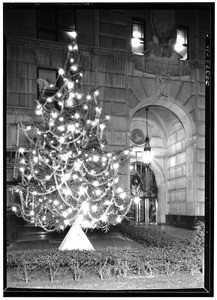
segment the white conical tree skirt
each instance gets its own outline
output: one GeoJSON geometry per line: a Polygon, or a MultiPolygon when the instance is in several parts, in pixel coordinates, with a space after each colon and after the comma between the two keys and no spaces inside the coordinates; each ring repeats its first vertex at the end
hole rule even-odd
{"type": "Polygon", "coordinates": [[[59,250],[63,251],[64,250],[77,250],[75,249],[84,250],[95,250],[84,232],[79,224],[74,224],[70,229],[62,242],[58,249],[59,250]]]}

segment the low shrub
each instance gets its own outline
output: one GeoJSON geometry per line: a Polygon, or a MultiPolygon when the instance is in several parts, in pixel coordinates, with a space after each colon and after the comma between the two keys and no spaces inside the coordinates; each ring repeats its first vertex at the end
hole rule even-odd
{"type": "Polygon", "coordinates": [[[28,282],[33,278],[35,273],[39,270],[44,270],[49,276],[50,281],[53,282],[56,276],[63,269],[71,273],[74,281],[82,279],[85,275],[97,275],[102,279],[112,276],[121,277],[145,275],[165,274],[169,276],[177,272],[189,272],[193,274],[202,270],[202,265],[203,261],[201,257],[201,253],[193,251],[191,246],[182,246],[176,247],[151,247],[147,248],[142,251],[133,250],[128,248],[114,250],[110,249],[102,251],[81,251],[77,250],[69,251],[61,251],[55,250],[51,251],[43,250],[12,251],[7,253],[7,264],[17,269],[18,278],[28,282]]]}
{"type": "Polygon", "coordinates": [[[124,235],[131,238],[135,241],[145,246],[152,247],[157,247],[161,248],[166,247],[175,246],[178,244],[188,244],[191,242],[187,239],[183,239],[176,237],[175,237],[168,235],[164,232],[159,230],[159,229],[152,227],[137,226],[133,222],[126,220],[124,220],[119,226],[119,231],[124,235]]]}

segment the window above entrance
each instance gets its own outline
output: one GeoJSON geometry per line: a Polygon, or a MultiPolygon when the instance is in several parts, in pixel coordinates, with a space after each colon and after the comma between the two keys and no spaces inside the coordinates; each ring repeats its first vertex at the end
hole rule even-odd
{"type": "Polygon", "coordinates": [[[182,60],[187,60],[188,58],[188,28],[185,26],[177,26],[177,30],[176,43],[174,47],[174,48],[178,54],[180,54],[182,57],[181,61],[182,60]]]}
{"type": "Polygon", "coordinates": [[[132,39],[131,37],[132,52],[139,55],[143,55],[144,51],[144,38],[145,21],[141,19],[139,19],[133,18],[132,21],[132,39]]]}

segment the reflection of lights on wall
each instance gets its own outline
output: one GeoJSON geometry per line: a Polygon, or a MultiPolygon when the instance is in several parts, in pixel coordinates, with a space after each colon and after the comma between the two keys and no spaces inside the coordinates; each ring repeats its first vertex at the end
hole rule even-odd
{"type": "Polygon", "coordinates": [[[133,37],[131,41],[132,47],[139,47],[141,44],[141,40],[139,38],[135,37],[134,38],[133,37]]]}

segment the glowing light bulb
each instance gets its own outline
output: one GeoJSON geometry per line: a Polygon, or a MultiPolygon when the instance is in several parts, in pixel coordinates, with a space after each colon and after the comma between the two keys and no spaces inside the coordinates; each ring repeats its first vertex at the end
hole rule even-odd
{"type": "Polygon", "coordinates": [[[17,209],[14,205],[12,208],[13,213],[14,212],[18,211],[17,210],[17,209]]]}
{"type": "Polygon", "coordinates": [[[108,201],[107,199],[105,202],[106,205],[109,205],[110,203],[109,199],[108,201]]]}
{"type": "Polygon", "coordinates": [[[140,200],[141,201],[140,197],[137,196],[136,198],[135,196],[133,200],[135,204],[139,204],[140,200]]]}
{"type": "Polygon", "coordinates": [[[60,137],[59,141],[62,145],[65,141],[65,138],[64,137],[60,137]]]}
{"type": "Polygon", "coordinates": [[[98,189],[98,190],[95,191],[96,196],[100,196],[102,192],[102,191],[98,189]]]}
{"type": "Polygon", "coordinates": [[[116,170],[119,168],[119,164],[118,163],[114,163],[116,164],[113,164],[113,169],[116,170]]]}
{"type": "Polygon", "coordinates": [[[73,49],[72,45],[68,45],[68,50],[70,51],[74,50],[73,49]]]}
{"type": "Polygon", "coordinates": [[[122,219],[119,215],[116,219],[116,222],[119,223],[123,220],[122,219]]]}
{"type": "Polygon", "coordinates": [[[80,77],[83,77],[83,73],[81,71],[79,74],[80,77]]]}
{"type": "Polygon", "coordinates": [[[50,96],[48,99],[47,97],[47,102],[51,103],[53,100],[50,96]]]}
{"type": "Polygon", "coordinates": [[[67,161],[68,157],[69,159],[70,153],[66,153],[61,155],[60,156],[63,161],[67,161]]]}
{"type": "Polygon", "coordinates": [[[22,155],[24,153],[25,149],[26,148],[21,148],[23,147],[19,148],[19,151],[22,155]]]}
{"type": "Polygon", "coordinates": [[[106,162],[107,161],[107,157],[103,156],[102,159],[103,162],[106,162]]]}
{"type": "Polygon", "coordinates": [[[77,32],[76,31],[72,31],[71,33],[70,31],[70,36],[75,39],[77,36],[77,32]]]}
{"type": "Polygon", "coordinates": [[[66,102],[67,107],[68,106],[72,106],[73,104],[73,100],[71,99],[67,99],[66,102]]]}
{"type": "Polygon", "coordinates": [[[70,221],[68,220],[64,220],[64,223],[67,227],[70,223],[70,221]]]}
{"type": "Polygon", "coordinates": [[[82,204],[82,206],[81,206],[84,213],[87,213],[89,209],[89,203],[86,201],[85,200],[82,204]]]}
{"type": "Polygon", "coordinates": [[[108,219],[109,218],[105,215],[103,215],[100,219],[104,222],[106,222],[108,219]]]}
{"type": "Polygon", "coordinates": [[[54,200],[53,204],[56,205],[60,204],[59,203],[59,201],[58,200],[54,200]]]}
{"type": "Polygon", "coordinates": [[[91,208],[93,212],[96,212],[98,209],[97,205],[93,205],[91,208]]]}
{"type": "Polygon", "coordinates": [[[99,126],[101,130],[104,130],[105,126],[106,128],[105,124],[100,124],[99,126]]]}
{"type": "Polygon", "coordinates": [[[93,161],[96,162],[100,161],[99,160],[99,156],[95,155],[93,157],[93,161]]]}
{"type": "Polygon", "coordinates": [[[117,191],[119,193],[123,192],[123,190],[120,186],[119,188],[118,186],[117,191]]]}
{"type": "Polygon", "coordinates": [[[71,194],[71,190],[67,188],[63,188],[62,191],[66,196],[72,195],[71,194]]]}
{"type": "Polygon", "coordinates": [[[77,99],[81,100],[79,99],[81,99],[83,95],[81,93],[77,93],[76,97],[77,95],[77,99]]]}
{"type": "Polygon", "coordinates": [[[126,192],[121,192],[119,196],[121,197],[119,198],[125,199],[127,195],[126,192]]]}
{"type": "Polygon", "coordinates": [[[78,175],[77,174],[73,174],[72,176],[73,180],[74,180],[78,179],[78,175]]]}
{"type": "Polygon", "coordinates": [[[81,167],[82,163],[81,161],[75,161],[74,164],[74,169],[75,171],[79,171],[81,167]]]}
{"type": "Polygon", "coordinates": [[[37,109],[35,113],[37,114],[35,115],[42,115],[43,111],[42,113],[42,109],[37,109]]]}
{"type": "Polygon", "coordinates": [[[31,130],[31,126],[30,125],[26,127],[26,130],[31,130]]]}
{"type": "Polygon", "coordinates": [[[89,108],[87,107],[89,106],[85,105],[82,107],[86,110],[89,108]]]}
{"type": "Polygon", "coordinates": [[[63,69],[61,67],[58,72],[60,74],[58,75],[63,75],[65,73],[63,69]]]}
{"type": "Polygon", "coordinates": [[[99,95],[99,91],[97,90],[93,93],[97,96],[99,95]]]}
{"type": "Polygon", "coordinates": [[[47,180],[48,180],[52,177],[50,175],[46,175],[45,178],[47,180]]]}
{"type": "Polygon", "coordinates": [[[129,154],[129,150],[125,150],[124,153],[124,155],[128,155],[129,154]]]}
{"type": "Polygon", "coordinates": [[[75,82],[69,81],[67,85],[68,87],[68,89],[73,89],[74,87],[74,83],[75,82]]]}
{"type": "Polygon", "coordinates": [[[68,216],[68,212],[66,211],[65,210],[62,214],[62,215],[64,218],[68,216]]]}
{"type": "Polygon", "coordinates": [[[81,186],[79,189],[79,193],[80,195],[84,195],[86,193],[87,189],[87,187],[81,186]]]}
{"type": "Polygon", "coordinates": [[[106,120],[110,120],[110,116],[108,114],[106,117],[106,120]]]}
{"type": "Polygon", "coordinates": [[[30,216],[33,216],[34,215],[34,211],[32,211],[34,210],[30,211],[30,216]]]}
{"type": "Polygon", "coordinates": [[[61,181],[64,182],[70,179],[71,175],[70,173],[67,173],[61,176],[61,181]]]}
{"type": "Polygon", "coordinates": [[[20,167],[20,171],[23,172],[24,172],[25,169],[22,167],[20,167]]]}
{"type": "Polygon", "coordinates": [[[86,99],[87,97],[87,100],[91,100],[91,95],[87,95],[86,99]]]}
{"type": "Polygon", "coordinates": [[[70,58],[70,62],[73,63],[74,61],[74,59],[72,58],[70,58]]]}
{"type": "Polygon", "coordinates": [[[53,118],[57,118],[58,114],[57,112],[52,112],[51,115],[53,118]]]}
{"type": "Polygon", "coordinates": [[[36,164],[37,163],[39,159],[37,158],[39,157],[34,157],[33,160],[36,164]]]}
{"type": "Polygon", "coordinates": [[[64,131],[65,130],[65,126],[63,125],[59,126],[58,127],[59,131],[64,131]]]}
{"type": "Polygon", "coordinates": [[[97,187],[98,185],[99,187],[99,182],[98,181],[94,181],[93,184],[93,186],[97,187]]]}
{"type": "Polygon", "coordinates": [[[61,122],[65,120],[63,119],[65,118],[61,117],[59,119],[61,122]]]}
{"type": "Polygon", "coordinates": [[[80,117],[79,113],[75,113],[74,117],[77,119],[81,118],[80,117]]]}
{"type": "Polygon", "coordinates": [[[73,209],[71,207],[67,209],[68,214],[69,213],[72,213],[73,211],[73,209]]]}
{"type": "Polygon", "coordinates": [[[75,71],[77,70],[77,66],[76,65],[72,65],[71,68],[74,72],[75,71]]]}

